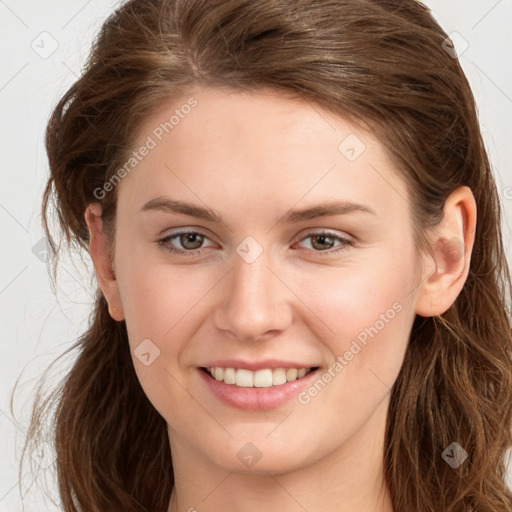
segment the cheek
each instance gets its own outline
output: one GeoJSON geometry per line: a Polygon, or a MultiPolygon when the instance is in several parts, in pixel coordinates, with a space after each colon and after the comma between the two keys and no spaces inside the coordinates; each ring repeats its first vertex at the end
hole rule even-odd
{"type": "MultiPolygon", "coordinates": [[[[377,255],[368,257],[365,262],[343,268],[333,269],[332,273],[318,273],[302,276],[302,287],[300,295],[307,298],[306,304],[315,314],[318,319],[315,324],[328,326],[322,329],[324,339],[333,359],[340,355],[344,356],[350,371],[343,372],[355,379],[367,377],[374,370],[373,383],[378,376],[391,386],[400,368],[408,341],[414,317],[413,291],[415,271],[412,254],[410,258],[403,258],[398,265],[394,251],[382,251],[377,255]]],[[[404,248],[402,254],[409,252],[409,248],[404,248]]]]}
{"type": "Polygon", "coordinates": [[[215,283],[211,270],[202,270],[194,273],[194,279],[190,278],[191,272],[177,267],[172,270],[168,264],[138,260],[136,253],[131,253],[129,262],[119,265],[118,278],[128,336],[134,367],[139,381],[146,395],[158,412],[168,420],[176,417],[176,410],[170,405],[190,403],[190,396],[180,384],[183,380],[184,356],[197,329],[197,323],[193,323],[207,292],[215,283]]]}
{"type": "Polygon", "coordinates": [[[322,428],[328,441],[318,440],[314,450],[319,452],[354,435],[385,402],[399,373],[407,346],[414,316],[411,289],[414,273],[411,259],[407,265],[396,265],[392,254],[388,257],[379,257],[376,265],[366,264],[364,270],[354,268],[336,273],[336,280],[327,274],[310,280],[311,286],[304,285],[303,294],[308,297],[308,305],[319,317],[315,324],[325,323],[334,332],[321,328],[325,334],[322,340],[329,350],[332,362],[327,371],[299,396],[299,401],[303,406],[297,412],[303,426],[314,418],[324,417],[322,428]]]}
{"type": "Polygon", "coordinates": [[[216,278],[209,267],[198,267],[192,271],[190,266],[171,266],[164,256],[151,259],[144,252],[136,249],[123,252],[121,247],[117,254],[118,260],[116,265],[119,287],[130,343],[133,346],[146,338],[153,339],[160,347],[178,330],[182,331],[194,313],[194,309],[204,298],[208,290],[215,284],[216,278]]]}

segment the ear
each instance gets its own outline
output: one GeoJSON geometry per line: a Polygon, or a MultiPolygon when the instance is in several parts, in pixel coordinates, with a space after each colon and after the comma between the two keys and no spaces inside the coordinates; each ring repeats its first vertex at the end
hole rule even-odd
{"type": "Polygon", "coordinates": [[[445,202],[442,219],[431,238],[431,244],[432,254],[424,257],[424,268],[431,268],[429,275],[424,278],[418,288],[416,307],[416,313],[421,316],[428,317],[440,315],[447,311],[454,302],[461,291],[469,273],[471,254],[474,244],[477,216],[475,199],[470,187],[462,186],[452,192],[445,202]]]}
{"type": "Polygon", "coordinates": [[[102,209],[100,203],[91,203],[87,208],[85,212],[85,218],[89,232],[89,250],[99,284],[103,294],[108,302],[109,313],[112,318],[117,321],[124,321],[124,315],[118,286],[104,234],[103,228],[102,209]]]}

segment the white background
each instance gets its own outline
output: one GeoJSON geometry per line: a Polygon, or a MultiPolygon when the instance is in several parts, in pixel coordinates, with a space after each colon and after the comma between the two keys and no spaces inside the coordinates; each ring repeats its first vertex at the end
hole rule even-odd
{"type": "MultiPolygon", "coordinates": [[[[0,105],[2,116],[0,143],[1,180],[0,193],[0,417],[0,512],[21,511],[18,468],[19,455],[28,423],[31,399],[36,381],[50,362],[67,348],[85,329],[91,305],[92,280],[87,265],[65,260],[60,273],[57,297],[51,290],[46,266],[41,260],[37,244],[43,236],[39,211],[43,186],[49,173],[44,146],[44,129],[51,108],[79,74],[97,29],[118,2],[107,0],[0,0],[0,105]],[[18,376],[19,380],[14,419],[9,409],[9,397],[18,376]],[[52,44],[59,45],[49,58],[42,58],[30,45],[42,52],[52,50],[52,44]]],[[[512,0],[428,0],[428,4],[447,33],[458,32],[469,45],[461,56],[461,62],[476,96],[482,129],[504,205],[504,233],[510,263],[512,259],[510,221],[512,214],[512,159],[510,122],[512,117],[512,43],[510,32],[512,25],[512,0]]],[[[25,498],[25,511],[59,510],[49,504],[43,504],[42,497],[32,490],[25,498]]],[[[21,478],[25,489],[33,479],[27,466],[21,478]]],[[[42,447],[44,459],[50,465],[52,455],[42,447]]],[[[43,470],[51,478],[54,464],[43,470]]],[[[457,51],[463,49],[454,36],[457,51]]]]}

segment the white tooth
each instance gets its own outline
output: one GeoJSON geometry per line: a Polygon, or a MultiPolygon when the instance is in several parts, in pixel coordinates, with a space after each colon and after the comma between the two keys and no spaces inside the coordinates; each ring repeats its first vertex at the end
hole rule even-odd
{"type": "Polygon", "coordinates": [[[236,373],[234,369],[235,368],[226,368],[224,371],[224,383],[229,384],[235,384],[236,382],[236,373]]]}
{"type": "Polygon", "coordinates": [[[294,368],[284,369],[286,368],[269,369],[265,369],[254,372],[244,369],[240,369],[228,368],[224,369],[219,367],[208,367],[206,368],[213,378],[219,381],[223,381],[227,384],[243,387],[256,387],[261,388],[281,385],[287,382],[290,382],[302,377],[308,373],[311,369],[305,368],[298,369],[294,368]]]}
{"type": "Polygon", "coordinates": [[[272,369],[262,369],[264,370],[259,370],[254,373],[254,384],[253,382],[254,387],[268,387],[272,386],[272,369]]]}
{"type": "Polygon", "coordinates": [[[236,385],[242,387],[253,387],[253,380],[254,374],[252,371],[244,369],[237,369],[236,374],[236,385]]]}
{"type": "Polygon", "coordinates": [[[272,385],[281,385],[287,382],[286,376],[286,372],[284,368],[276,368],[272,373],[272,385]]]}
{"type": "Polygon", "coordinates": [[[286,378],[288,382],[293,381],[297,379],[297,373],[298,373],[297,369],[293,368],[291,368],[286,371],[286,378]]]}

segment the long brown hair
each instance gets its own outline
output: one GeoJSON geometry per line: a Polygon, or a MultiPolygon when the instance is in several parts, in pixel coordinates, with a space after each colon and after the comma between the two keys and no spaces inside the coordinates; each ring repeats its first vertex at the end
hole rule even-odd
{"type": "MultiPolygon", "coordinates": [[[[511,512],[512,495],[505,483],[505,453],[512,444],[512,337],[510,323],[511,282],[501,238],[499,199],[479,127],[474,97],[457,58],[445,48],[447,36],[423,4],[412,0],[133,0],[126,2],[103,24],[82,75],[55,106],[47,127],[46,142],[51,172],[43,199],[43,218],[49,238],[50,206],[54,206],[66,241],[87,251],[88,233],[83,215],[88,204],[99,200],[95,192],[122,166],[133,146],[142,122],[165,98],[182,96],[193,85],[224,87],[243,92],[268,87],[290,92],[345,118],[366,123],[385,146],[408,185],[418,243],[422,246],[423,234],[440,221],[446,197],[461,184],[473,190],[479,216],[469,276],[458,298],[445,314],[431,318],[416,318],[400,374],[393,387],[386,427],[385,473],[395,512],[511,512]],[[455,441],[468,453],[468,459],[456,469],[443,460],[443,451],[455,441]]],[[[166,423],[149,402],[137,379],[130,356],[125,325],[110,318],[105,300],[99,291],[88,331],[76,342],[77,360],[57,390],[45,399],[38,393],[26,448],[40,439],[43,420],[50,417],[54,430],[59,488],[64,511],[166,511],[174,482],[166,423]]],[[[116,189],[101,199],[104,221],[115,228],[116,189]]]]}

